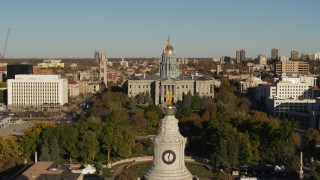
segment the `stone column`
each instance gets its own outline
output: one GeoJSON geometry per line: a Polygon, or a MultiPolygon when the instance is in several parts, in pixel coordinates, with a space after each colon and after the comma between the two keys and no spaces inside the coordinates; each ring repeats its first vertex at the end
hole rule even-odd
{"type": "Polygon", "coordinates": [[[302,179],[304,178],[303,163],[303,154],[301,150],[300,155],[300,165],[299,174],[299,178],[302,179]]]}

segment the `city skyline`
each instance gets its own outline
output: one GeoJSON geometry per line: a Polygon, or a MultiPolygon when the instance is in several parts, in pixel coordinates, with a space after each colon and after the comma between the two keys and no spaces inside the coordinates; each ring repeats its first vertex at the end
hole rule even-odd
{"type": "Polygon", "coordinates": [[[229,0],[225,1],[203,1],[199,2],[189,1],[137,1],[86,1],[82,0],[76,1],[43,1],[38,0],[30,2],[26,1],[5,1],[0,8],[0,53],[3,51],[6,32],[9,26],[11,29],[6,54],[6,58],[19,58],[72,57],[77,58],[93,56],[95,50],[106,51],[108,57],[160,57],[161,53],[158,49],[165,46],[167,37],[170,36],[178,57],[211,57],[228,56],[235,57],[237,50],[244,49],[247,57],[257,56],[262,53],[270,57],[272,48],[279,48],[279,56],[290,56],[290,52],[295,50],[300,53],[315,53],[320,51],[318,33],[320,26],[317,22],[317,8],[320,4],[318,0],[301,1],[295,0],[278,1],[274,0],[259,2],[254,0],[242,1],[229,0]]]}

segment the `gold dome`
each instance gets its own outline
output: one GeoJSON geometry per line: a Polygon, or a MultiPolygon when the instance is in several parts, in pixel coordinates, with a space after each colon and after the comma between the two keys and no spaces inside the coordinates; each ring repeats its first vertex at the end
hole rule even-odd
{"type": "Polygon", "coordinates": [[[168,54],[175,53],[173,46],[171,44],[167,44],[165,48],[164,49],[164,53],[168,54]]]}
{"type": "Polygon", "coordinates": [[[163,53],[170,54],[175,53],[175,51],[173,47],[170,42],[170,37],[168,37],[168,39],[167,44],[163,50],[163,53]]]}

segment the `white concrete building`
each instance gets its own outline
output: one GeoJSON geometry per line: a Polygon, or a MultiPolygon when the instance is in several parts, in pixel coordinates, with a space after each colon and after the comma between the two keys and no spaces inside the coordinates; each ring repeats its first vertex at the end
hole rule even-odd
{"type": "Polygon", "coordinates": [[[261,53],[258,57],[259,65],[262,66],[266,66],[267,64],[267,56],[262,54],[261,53]]]}
{"type": "Polygon", "coordinates": [[[129,65],[128,61],[125,61],[123,57],[121,61],[120,60],[120,65],[123,67],[128,67],[129,65]]]}
{"type": "Polygon", "coordinates": [[[289,61],[289,57],[285,56],[281,56],[280,59],[280,61],[289,61]]]}
{"type": "Polygon", "coordinates": [[[300,127],[305,129],[310,128],[319,128],[320,110],[320,99],[315,97],[314,90],[317,89],[317,79],[315,76],[295,75],[289,77],[284,73],[282,73],[281,77],[273,79],[273,84],[263,85],[256,88],[255,100],[259,100],[266,99],[266,104],[269,111],[273,116],[284,117],[300,121],[300,127]]]}
{"type": "Polygon", "coordinates": [[[266,84],[267,82],[261,80],[261,78],[256,77],[252,76],[250,77],[244,81],[240,81],[240,92],[243,93],[247,93],[250,88],[254,88],[262,84],[266,84]]]}
{"type": "Polygon", "coordinates": [[[312,99],[314,98],[314,94],[313,90],[316,85],[317,79],[316,77],[312,76],[308,76],[296,75],[288,77],[283,73],[280,78],[278,78],[274,79],[274,86],[272,87],[273,86],[270,87],[268,97],[271,98],[275,97],[283,99],[283,98],[304,99],[312,99]]]}
{"type": "Polygon", "coordinates": [[[318,113],[320,105],[320,101],[316,99],[314,94],[314,90],[316,86],[316,78],[311,76],[298,76],[288,77],[284,74],[282,74],[282,77],[274,82],[273,86],[263,87],[258,88],[266,88],[266,104],[270,112],[273,116],[282,117],[286,117],[292,119],[300,120],[300,127],[303,128],[309,127],[316,128],[319,124],[317,118],[312,118],[307,122],[305,117],[309,117],[311,112],[315,112],[318,113]]]}
{"type": "Polygon", "coordinates": [[[316,60],[320,60],[320,52],[316,53],[315,52],[314,59],[316,60]]]}
{"type": "Polygon", "coordinates": [[[33,110],[45,110],[43,109],[52,110],[56,110],[61,108],[64,104],[68,102],[68,93],[67,88],[68,84],[67,79],[62,79],[60,75],[16,75],[14,79],[8,79],[7,84],[8,82],[8,109],[33,110]]]}
{"type": "Polygon", "coordinates": [[[72,69],[77,69],[78,65],[79,64],[73,63],[70,65],[71,70],[72,69]]]}

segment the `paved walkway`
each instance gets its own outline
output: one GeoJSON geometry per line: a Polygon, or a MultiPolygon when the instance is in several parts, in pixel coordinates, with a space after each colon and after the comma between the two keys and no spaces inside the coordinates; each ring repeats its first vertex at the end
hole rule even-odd
{"type": "Polygon", "coordinates": [[[122,172],[123,168],[124,168],[131,163],[126,163],[122,165],[121,165],[114,170],[113,175],[111,179],[113,179],[122,172]]]}
{"type": "MultiPolygon", "coordinates": [[[[154,156],[145,156],[141,157],[137,157],[125,159],[112,163],[112,167],[113,166],[120,164],[122,164],[114,170],[112,178],[108,178],[109,180],[113,179],[122,172],[123,169],[129,165],[134,164],[145,162],[152,161],[153,157],[154,156]]],[[[201,164],[208,167],[210,170],[211,168],[212,167],[208,165],[209,161],[208,159],[202,158],[186,156],[185,158],[185,162],[190,162],[194,163],[201,164]]],[[[206,179],[204,178],[200,178],[204,180],[206,179]]]]}

